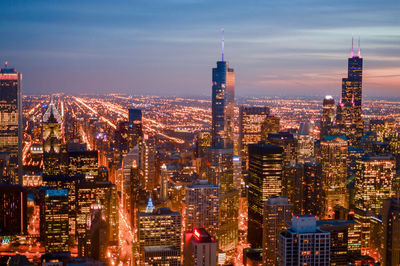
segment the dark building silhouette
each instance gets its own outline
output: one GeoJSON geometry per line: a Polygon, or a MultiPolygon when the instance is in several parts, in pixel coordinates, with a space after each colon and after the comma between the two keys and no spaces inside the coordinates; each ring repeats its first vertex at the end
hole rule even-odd
{"type": "Polygon", "coordinates": [[[19,185],[5,184],[0,184],[0,235],[18,235],[27,233],[27,194],[26,189],[19,185]]]}

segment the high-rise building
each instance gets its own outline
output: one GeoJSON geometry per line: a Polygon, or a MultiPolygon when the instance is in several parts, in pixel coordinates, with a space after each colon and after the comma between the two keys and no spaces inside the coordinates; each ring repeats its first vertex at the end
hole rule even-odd
{"type": "Polygon", "coordinates": [[[199,131],[196,137],[196,150],[195,154],[197,158],[202,158],[206,157],[207,153],[207,151],[211,146],[211,133],[208,131],[199,131]]]}
{"type": "Polygon", "coordinates": [[[399,239],[400,231],[400,198],[392,198],[390,199],[385,199],[383,202],[383,213],[382,217],[383,231],[383,250],[382,254],[383,258],[383,265],[392,266],[396,265],[400,265],[400,243],[399,239]]]}
{"type": "Polygon", "coordinates": [[[119,153],[120,159],[125,155],[131,151],[143,138],[142,119],[142,113],[140,109],[129,109],[129,121],[119,121],[115,133],[115,139],[117,148],[119,153]]]}
{"type": "Polygon", "coordinates": [[[216,236],[218,234],[219,222],[219,214],[220,194],[219,188],[216,184],[207,183],[206,180],[201,180],[196,184],[186,186],[185,207],[186,211],[185,224],[185,231],[189,231],[196,227],[202,227],[208,232],[212,235],[216,236]]]}
{"type": "Polygon", "coordinates": [[[386,141],[389,139],[396,137],[397,133],[397,128],[396,121],[393,119],[388,119],[386,120],[370,120],[369,125],[369,130],[376,133],[377,139],[377,141],[382,142],[386,141]]]}
{"type": "Polygon", "coordinates": [[[323,187],[322,170],[322,165],[318,163],[312,162],[304,164],[304,176],[302,188],[302,204],[301,208],[303,214],[311,214],[319,216],[323,216],[325,212],[325,205],[326,199],[325,192],[323,187]]]}
{"type": "Polygon", "coordinates": [[[11,68],[8,68],[6,63],[5,68],[0,68],[0,118],[1,116],[0,125],[0,153],[6,153],[9,155],[7,164],[14,169],[12,179],[13,184],[22,184],[22,143],[23,145],[22,136],[22,101],[21,90],[22,74],[11,68]]]}
{"type": "Polygon", "coordinates": [[[160,200],[165,202],[166,201],[168,200],[168,185],[169,183],[167,166],[164,163],[161,167],[161,174],[160,191],[160,200]]]}
{"type": "MultiPolygon", "coordinates": [[[[178,255],[180,256],[181,234],[181,214],[177,212],[173,212],[168,208],[160,208],[153,212],[138,213],[138,218],[138,240],[140,248],[140,252],[142,255],[146,247],[153,246],[161,246],[163,247],[172,246],[178,251],[178,255]]],[[[144,264],[144,259],[142,256],[142,261],[144,264]]]]}
{"type": "Polygon", "coordinates": [[[261,135],[262,140],[267,140],[269,133],[276,133],[280,132],[280,118],[276,116],[271,116],[271,115],[267,117],[266,118],[261,127],[261,135]]]}
{"type": "Polygon", "coordinates": [[[359,42],[358,50],[358,54],[354,55],[352,44],[351,56],[348,60],[348,77],[342,79],[342,90],[341,99],[337,107],[337,124],[344,135],[348,137],[351,143],[357,142],[356,141],[363,136],[363,121],[361,116],[362,112],[362,78],[363,60],[361,57],[360,44],[359,42]]]}
{"type": "Polygon", "coordinates": [[[141,264],[142,265],[146,266],[161,265],[178,266],[182,265],[180,263],[181,259],[180,252],[175,246],[171,245],[167,246],[145,246],[142,251],[141,254],[142,259],[141,264]]]}
{"type": "Polygon", "coordinates": [[[85,151],[68,151],[68,172],[70,176],[83,175],[87,181],[93,182],[97,179],[98,175],[99,168],[98,159],[98,150],[93,150],[89,151],[87,150],[85,151]]]}
{"type": "Polygon", "coordinates": [[[346,190],[348,171],[348,142],[346,137],[340,136],[325,136],[324,140],[321,143],[321,159],[324,189],[326,193],[326,202],[325,215],[331,219],[333,216],[333,208],[338,205],[348,208],[348,199],[345,195],[347,194],[346,190]]]}
{"type": "Polygon", "coordinates": [[[395,194],[394,187],[396,162],[392,155],[382,155],[376,156],[366,155],[362,157],[362,159],[357,161],[357,166],[355,180],[355,207],[360,210],[370,212],[379,215],[382,209],[382,200],[393,197],[395,194]]]}
{"type": "Polygon", "coordinates": [[[0,184],[0,235],[21,235],[27,233],[27,191],[20,185],[4,184],[0,184]]]}
{"type": "Polygon", "coordinates": [[[331,95],[326,95],[323,101],[323,106],[322,115],[320,121],[320,138],[321,140],[326,136],[330,135],[330,128],[334,126],[335,118],[335,101],[331,95]]]}
{"type": "Polygon", "coordinates": [[[42,207],[41,214],[42,212],[41,221],[43,230],[41,233],[45,240],[45,247],[46,253],[57,252],[65,252],[69,251],[69,214],[68,189],[44,189],[44,205],[40,207],[42,207]]]}
{"type": "Polygon", "coordinates": [[[270,114],[270,109],[267,107],[249,107],[241,106],[239,111],[240,115],[239,120],[239,136],[240,154],[247,162],[247,145],[257,143],[262,140],[262,126],[266,119],[270,114]]]}
{"type": "Polygon", "coordinates": [[[270,196],[281,195],[282,191],[282,162],[283,148],[264,142],[260,142],[257,144],[251,144],[248,146],[249,154],[248,201],[248,242],[251,244],[252,248],[260,248],[262,245],[262,236],[260,233],[262,229],[264,204],[270,196]]]}
{"type": "Polygon", "coordinates": [[[233,134],[234,112],[234,101],[235,79],[235,74],[233,69],[228,67],[228,62],[224,60],[224,40],[222,40],[222,60],[217,62],[217,67],[212,69],[212,147],[221,149],[222,148],[233,148],[233,134]]]}
{"type": "Polygon", "coordinates": [[[85,246],[88,230],[88,226],[91,220],[91,210],[94,205],[99,206],[105,218],[105,221],[107,225],[107,239],[115,244],[118,243],[119,223],[118,200],[116,186],[110,182],[81,182],[76,185],[76,232],[78,240],[78,253],[81,255],[86,254],[85,246]]]}
{"type": "Polygon", "coordinates": [[[152,191],[155,186],[155,181],[156,176],[155,167],[155,160],[156,152],[154,140],[153,136],[145,135],[143,139],[139,144],[139,161],[140,183],[143,188],[148,191],[152,191]]]}
{"type": "Polygon", "coordinates": [[[217,266],[217,244],[214,239],[204,228],[200,227],[196,227],[189,231],[184,232],[184,265],[189,266],[193,265],[198,266],[217,266]]]}
{"type": "Polygon", "coordinates": [[[136,109],[130,108],[129,110],[128,108],[129,116],[129,122],[133,123],[136,122],[140,122],[141,124],[142,120],[142,110],[140,109],[136,109]]]}
{"type": "Polygon", "coordinates": [[[53,101],[53,97],[51,97],[51,101],[47,110],[43,116],[42,128],[43,148],[43,174],[48,175],[58,175],[63,174],[63,166],[61,162],[62,150],[61,152],[62,136],[62,132],[61,128],[62,124],[62,118],[55,106],[53,101]]]}
{"type": "Polygon", "coordinates": [[[355,246],[361,247],[361,235],[359,225],[358,223],[352,220],[320,220],[316,223],[322,231],[330,232],[330,239],[331,244],[330,251],[330,265],[348,265],[348,259],[354,256],[354,250],[355,246]]]}
{"type": "Polygon", "coordinates": [[[297,163],[301,164],[312,161],[314,158],[314,137],[308,134],[295,134],[294,136],[297,141],[297,163]]]}
{"type": "Polygon", "coordinates": [[[287,197],[289,200],[289,202],[293,204],[293,213],[298,214],[302,214],[303,198],[303,183],[304,169],[303,165],[296,164],[293,160],[290,165],[283,165],[282,188],[282,195],[287,197]]]}
{"type": "Polygon", "coordinates": [[[298,142],[296,138],[295,139],[294,134],[287,132],[279,132],[277,133],[272,133],[268,134],[267,142],[281,147],[284,149],[283,156],[283,160],[284,164],[290,164],[290,162],[294,160],[297,161],[298,151],[298,142]]]}
{"type": "Polygon", "coordinates": [[[268,199],[265,203],[263,213],[263,231],[262,229],[263,242],[262,246],[263,250],[263,265],[277,265],[278,259],[278,239],[279,235],[284,229],[288,228],[288,222],[290,222],[293,214],[292,204],[289,202],[287,197],[283,197],[273,196],[268,199]]]}
{"type": "Polygon", "coordinates": [[[279,242],[278,265],[330,265],[330,233],[320,229],[317,225],[315,216],[309,215],[300,215],[302,216],[295,215],[292,219],[292,226],[284,231],[279,236],[279,242]]]}

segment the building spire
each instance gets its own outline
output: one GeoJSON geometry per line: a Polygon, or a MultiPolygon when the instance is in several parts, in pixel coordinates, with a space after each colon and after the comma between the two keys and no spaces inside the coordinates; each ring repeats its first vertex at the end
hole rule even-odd
{"type": "Polygon", "coordinates": [[[360,38],[359,36],[358,43],[358,57],[361,58],[361,53],[360,42],[360,38]]]}
{"type": "Polygon", "coordinates": [[[351,54],[351,58],[355,57],[354,56],[354,38],[352,35],[352,43],[351,54]]]}
{"type": "Polygon", "coordinates": [[[224,28],[220,29],[222,30],[222,61],[224,61],[224,28]]]}

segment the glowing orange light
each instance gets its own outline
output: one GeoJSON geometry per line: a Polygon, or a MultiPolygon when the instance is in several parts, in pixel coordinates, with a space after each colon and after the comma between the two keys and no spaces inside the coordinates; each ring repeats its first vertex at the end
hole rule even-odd
{"type": "Polygon", "coordinates": [[[200,238],[200,234],[198,230],[196,228],[194,231],[194,234],[198,240],[200,238]]]}

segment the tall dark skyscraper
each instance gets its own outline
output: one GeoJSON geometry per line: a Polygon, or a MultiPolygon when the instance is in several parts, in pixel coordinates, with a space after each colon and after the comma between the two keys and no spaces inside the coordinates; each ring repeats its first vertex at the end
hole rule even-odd
{"type": "Polygon", "coordinates": [[[6,63],[5,68],[0,68],[0,153],[7,153],[9,156],[9,165],[16,170],[12,182],[16,184],[22,184],[22,103],[21,90],[22,74],[18,72],[14,69],[8,68],[6,63]]]}
{"type": "Polygon", "coordinates": [[[358,44],[358,54],[354,56],[353,43],[352,44],[351,56],[348,60],[348,77],[342,79],[342,91],[341,100],[338,105],[337,116],[337,123],[343,134],[347,136],[353,142],[360,138],[363,133],[363,121],[361,117],[362,95],[362,73],[363,59],[361,58],[360,41],[358,44]]]}
{"type": "Polygon", "coordinates": [[[264,203],[272,196],[280,196],[282,192],[282,188],[281,184],[282,180],[282,176],[283,148],[279,146],[266,143],[267,142],[260,142],[257,144],[251,144],[248,146],[249,156],[248,199],[248,242],[251,244],[252,248],[261,248],[262,244],[262,233],[264,203]]]}
{"type": "Polygon", "coordinates": [[[212,147],[217,148],[229,148],[233,147],[233,136],[234,102],[235,78],[234,70],[228,66],[228,62],[224,60],[224,38],[222,41],[222,60],[217,62],[217,67],[212,69],[212,147]]]}

